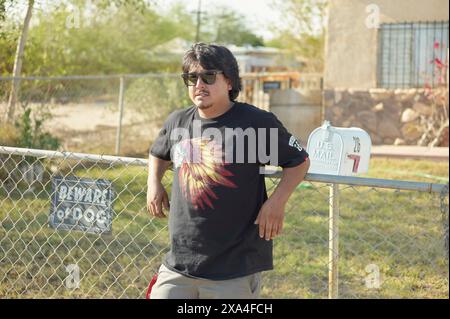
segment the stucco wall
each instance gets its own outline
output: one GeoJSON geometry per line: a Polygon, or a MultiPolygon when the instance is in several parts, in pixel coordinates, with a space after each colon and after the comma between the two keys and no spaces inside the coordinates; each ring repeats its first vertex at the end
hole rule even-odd
{"type": "Polygon", "coordinates": [[[377,44],[377,28],[367,28],[366,19],[369,14],[366,10],[367,5],[376,4],[380,10],[380,23],[431,21],[449,21],[449,0],[444,0],[330,0],[328,10],[328,22],[325,49],[324,89],[341,88],[376,88],[377,44]]]}

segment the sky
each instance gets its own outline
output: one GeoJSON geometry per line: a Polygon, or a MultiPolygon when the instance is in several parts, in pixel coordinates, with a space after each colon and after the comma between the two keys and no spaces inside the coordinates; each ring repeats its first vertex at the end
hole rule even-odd
{"type": "MultiPolygon", "coordinates": [[[[256,34],[263,37],[266,41],[274,36],[273,35],[268,26],[274,24],[279,24],[284,19],[280,19],[280,14],[270,6],[274,3],[274,0],[201,0],[202,11],[206,11],[213,6],[224,6],[229,7],[241,14],[246,18],[248,27],[256,34]]],[[[198,0],[157,0],[158,5],[159,5],[166,10],[171,4],[177,2],[185,3],[187,11],[197,11],[198,5],[198,0]]]]}

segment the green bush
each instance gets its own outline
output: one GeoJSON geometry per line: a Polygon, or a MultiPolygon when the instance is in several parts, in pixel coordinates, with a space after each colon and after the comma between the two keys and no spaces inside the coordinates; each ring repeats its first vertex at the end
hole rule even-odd
{"type": "MultiPolygon", "coordinates": [[[[28,106],[24,106],[24,111],[16,121],[14,125],[6,123],[2,123],[0,130],[0,146],[10,146],[37,149],[56,150],[60,145],[60,141],[49,133],[42,130],[43,123],[51,116],[48,113],[38,112],[32,116],[32,109],[28,106]]],[[[12,156],[5,154],[0,154],[0,181],[6,181],[12,183],[18,187],[23,184],[24,180],[15,170],[17,168],[29,167],[26,171],[33,169],[38,166],[45,168],[43,164],[43,160],[30,156],[12,156]],[[12,171],[16,172],[13,175],[12,171]]],[[[37,175],[32,178],[38,178],[37,175]]]]}
{"type": "Polygon", "coordinates": [[[42,131],[42,126],[45,121],[49,118],[49,114],[38,114],[32,117],[32,109],[29,107],[25,107],[24,111],[20,118],[15,123],[15,127],[18,133],[18,140],[17,146],[19,147],[40,149],[55,150],[60,146],[60,142],[57,137],[53,137],[50,133],[42,131]]]}
{"type": "Polygon", "coordinates": [[[152,77],[140,78],[135,80],[126,88],[125,95],[125,105],[132,108],[145,116],[147,120],[159,122],[163,120],[173,111],[177,109],[186,107],[188,105],[192,104],[187,93],[187,90],[182,81],[181,78],[167,77],[160,77],[156,78],[152,77]]]}

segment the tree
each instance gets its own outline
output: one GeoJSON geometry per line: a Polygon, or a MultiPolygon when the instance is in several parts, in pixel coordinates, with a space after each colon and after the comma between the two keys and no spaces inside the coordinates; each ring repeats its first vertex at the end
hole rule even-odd
{"type": "Polygon", "coordinates": [[[205,24],[204,30],[201,34],[200,40],[206,42],[211,42],[223,44],[234,44],[240,46],[246,45],[259,46],[264,46],[264,40],[249,29],[249,28],[245,22],[244,16],[229,8],[225,7],[219,7],[208,15],[208,18],[205,24]]]}
{"type": "Polygon", "coordinates": [[[302,71],[317,72],[323,72],[324,49],[326,10],[327,0],[288,0],[272,2],[273,9],[281,13],[283,17],[284,24],[271,27],[277,36],[272,40],[268,42],[269,45],[286,49],[294,56],[308,59],[307,67],[302,71]]]}
{"type": "Polygon", "coordinates": [[[157,10],[149,6],[138,9],[129,5],[104,7],[97,5],[87,4],[92,2],[81,0],[71,0],[70,6],[65,3],[55,9],[38,11],[33,20],[36,22],[30,30],[25,56],[27,63],[24,67],[24,73],[48,76],[109,74],[128,73],[142,73],[175,70],[175,66],[155,55],[155,48],[177,37],[185,39],[192,39],[193,33],[192,23],[185,16],[177,5],[165,15],[160,14],[157,10]]]}
{"type": "MultiPolygon", "coordinates": [[[[27,11],[18,41],[16,53],[14,61],[13,74],[14,79],[13,80],[8,102],[7,111],[5,122],[11,123],[13,121],[14,115],[15,106],[20,86],[20,81],[18,77],[20,77],[22,68],[22,62],[25,45],[26,41],[31,18],[34,5],[34,0],[28,0],[27,11]]],[[[4,2],[0,8],[4,12],[5,7],[4,2]]]]}
{"type": "Polygon", "coordinates": [[[0,0],[0,21],[3,22],[4,22],[6,15],[6,0],[0,0]]]}
{"type": "MultiPolygon", "coordinates": [[[[11,63],[10,46],[17,39],[12,70],[13,79],[9,95],[4,121],[12,124],[20,89],[20,77],[22,73],[45,75],[55,75],[105,73],[124,73],[128,71],[134,72],[138,70],[125,67],[129,65],[139,68],[145,62],[143,50],[145,50],[143,43],[147,40],[147,47],[161,41],[160,30],[165,27],[172,31],[171,27],[149,8],[153,1],[141,0],[103,0],[99,1],[79,0],[72,0],[62,1],[52,8],[40,7],[40,1],[28,0],[26,14],[17,36],[2,29],[0,33],[0,43],[2,47],[0,57],[7,57],[0,62],[1,73],[9,73],[10,67],[4,64],[11,63]],[[95,12],[88,12],[89,18],[94,22],[90,25],[77,25],[71,26],[71,14],[77,14],[85,8],[88,2],[93,4],[95,12]],[[130,36],[125,32],[131,28],[129,24],[133,26],[135,32],[130,36]],[[155,29],[148,28],[153,20],[157,21],[155,29]],[[30,28],[31,16],[37,22],[30,28]],[[37,10],[37,14],[33,15],[33,8],[37,10]],[[139,42],[131,43],[137,39],[143,39],[139,42]]],[[[19,0],[0,0],[0,23],[7,25],[6,21],[9,17],[8,24],[15,25],[8,9],[20,4],[19,0]]],[[[13,26],[8,31],[14,30],[13,26]]]]}
{"type": "Polygon", "coordinates": [[[222,43],[227,44],[232,43],[239,46],[245,45],[260,46],[264,46],[264,42],[262,38],[256,35],[248,29],[244,22],[244,17],[236,12],[229,9],[225,9],[221,13],[216,15],[216,20],[217,20],[215,33],[216,35],[214,41],[218,43],[222,43]]]}
{"type": "MultiPolygon", "coordinates": [[[[19,36],[20,31],[18,27],[14,24],[6,20],[2,20],[0,17],[0,22],[1,26],[0,31],[0,76],[10,76],[13,70],[15,53],[17,46],[17,40],[19,36]]],[[[3,86],[2,89],[6,89],[3,86]]]]}

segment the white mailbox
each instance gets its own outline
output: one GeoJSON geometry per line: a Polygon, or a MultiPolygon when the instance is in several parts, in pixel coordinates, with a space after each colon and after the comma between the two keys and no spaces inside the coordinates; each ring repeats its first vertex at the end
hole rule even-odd
{"type": "Polygon", "coordinates": [[[349,176],[367,172],[368,170],[371,151],[371,140],[369,134],[360,128],[350,127],[352,128],[341,128],[331,126],[329,121],[324,121],[323,125],[312,132],[308,138],[307,147],[307,151],[310,157],[311,166],[308,172],[312,173],[349,176]]]}

